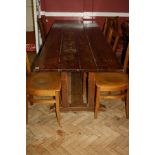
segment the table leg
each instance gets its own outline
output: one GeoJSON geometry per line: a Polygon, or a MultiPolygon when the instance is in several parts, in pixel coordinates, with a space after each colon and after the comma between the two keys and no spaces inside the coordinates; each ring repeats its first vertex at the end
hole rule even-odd
{"type": "Polygon", "coordinates": [[[61,77],[62,91],[62,107],[65,108],[69,107],[68,98],[68,76],[67,72],[63,72],[61,73],[61,77]]]}
{"type": "Polygon", "coordinates": [[[95,91],[95,80],[94,73],[93,72],[89,72],[88,75],[88,107],[94,107],[94,103],[95,91]]]}

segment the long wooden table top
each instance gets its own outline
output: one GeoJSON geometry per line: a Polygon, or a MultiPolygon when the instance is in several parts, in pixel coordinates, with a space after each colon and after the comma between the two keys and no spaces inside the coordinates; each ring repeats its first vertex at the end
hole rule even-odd
{"type": "Polygon", "coordinates": [[[110,46],[103,35],[99,27],[95,22],[71,21],[56,21],[51,28],[48,35],[43,47],[41,51],[38,55],[34,63],[34,71],[61,71],[70,72],[83,71],[87,72],[110,71],[121,71],[123,70],[120,63],[118,62],[116,57],[110,46]]]}

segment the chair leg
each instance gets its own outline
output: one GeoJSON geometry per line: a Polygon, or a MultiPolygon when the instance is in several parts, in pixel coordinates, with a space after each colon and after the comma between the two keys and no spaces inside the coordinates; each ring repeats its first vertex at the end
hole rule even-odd
{"type": "Polygon", "coordinates": [[[61,126],[60,123],[60,92],[58,90],[56,93],[56,113],[57,121],[59,125],[60,126],[61,126]]]}
{"type": "Polygon", "coordinates": [[[83,78],[82,82],[83,80],[82,84],[83,94],[83,98],[86,98],[86,83],[87,73],[85,71],[83,74],[83,78]]]}
{"type": "MultiPolygon", "coordinates": [[[[122,101],[125,102],[126,102],[126,98],[122,98],[122,101]]],[[[121,90],[121,94],[125,93],[125,91],[123,90],[121,90]]]]}
{"type": "Polygon", "coordinates": [[[30,101],[29,99],[30,105],[33,105],[33,102],[30,100],[34,97],[31,95],[29,95],[29,97],[30,101]]]}
{"type": "Polygon", "coordinates": [[[127,96],[125,100],[125,105],[126,117],[128,120],[129,116],[129,94],[127,94],[127,96]]]}
{"type": "Polygon", "coordinates": [[[97,117],[98,110],[100,106],[100,91],[98,86],[96,92],[96,97],[95,110],[94,118],[96,119],[97,117]]]}
{"type": "Polygon", "coordinates": [[[109,90],[108,95],[111,95],[113,93],[110,91],[109,90]]]}
{"type": "Polygon", "coordinates": [[[26,93],[26,124],[28,124],[28,97],[26,93]]]}

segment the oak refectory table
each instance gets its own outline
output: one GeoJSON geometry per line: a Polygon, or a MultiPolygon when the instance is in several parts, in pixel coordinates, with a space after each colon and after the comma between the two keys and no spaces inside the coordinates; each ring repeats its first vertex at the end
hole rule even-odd
{"type": "Polygon", "coordinates": [[[107,72],[112,71],[116,72],[123,71],[121,64],[118,62],[116,57],[110,46],[103,35],[99,27],[96,22],[92,21],[58,21],[54,22],[50,30],[43,46],[36,58],[33,65],[33,71],[52,71],[61,72],[62,96],[62,109],[73,110],[80,110],[80,105],[72,107],[72,104],[68,100],[68,90],[69,86],[68,79],[68,73],[73,72],[79,72],[84,73],[84,72],[88,73],[88,99],[86,104],[81,103],[81,110],[94,110],[95,85],[94,76],[94,72],[107,72]]]}

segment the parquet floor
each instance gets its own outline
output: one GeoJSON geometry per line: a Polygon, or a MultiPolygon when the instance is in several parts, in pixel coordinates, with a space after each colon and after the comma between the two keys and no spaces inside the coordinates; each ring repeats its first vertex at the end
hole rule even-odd
{"type": "MultiPolygon", "coordinates": [[[[29,124],[27,126],[26,133],[27,131],[26,139],[27,137],[26,146],[26,151],[27,155],[128,155],[129,153],[129,124],[128,126],[129,120],[125,118],[124,102],[121,100],[116,101],[111,100],[102,102],[102,104],[106,105],[106,112],[101,111],[99,112],[98,119],[94,119],[94,113],[86,111],[72,112],[61,112],[61,123],[62,127],[59,127],[56,120],[55,112],[50,111],[50,107],[46,105],[42,105],[34,104],[33,106],[29,105],[29,112],[28,116],[29,120],[29,124]]],[[[76,101],[79,95],[73,94],[76,101]]]]}
{"type": "Polygon", "coordinates": [[[94,117],[93,112],[81,112],[83,111],[75,112],[61,112],[61,122],[62,128],[58,127],[56,120],[55,113],[49,110],[49,106],[37,105],[29,106],[29,123],[27,127],[27,136],[26,134],[27,140],[27,155],[128,155],[128,147],[129,143],[128,138],[128,120],[125,118],[124,105],[122,101],[108,101],[105,103],[108,109],[104,112],[99,112],[98,120],[97,118],[95,121],[94,117]]]}

